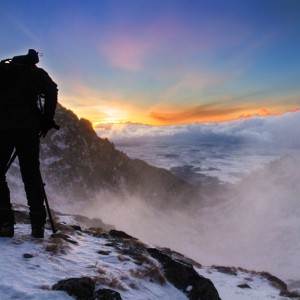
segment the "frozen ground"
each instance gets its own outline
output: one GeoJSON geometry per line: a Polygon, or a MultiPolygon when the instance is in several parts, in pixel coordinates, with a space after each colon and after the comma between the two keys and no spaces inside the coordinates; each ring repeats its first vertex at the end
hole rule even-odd
{"type": "MultiPolygon", "coordinates": [[[[15,236],[12,238],[0,238],[0,263],[1,267],[0,276],[0,299],[34,299],[38,300],[43,299],[73,299],[64,292],[56,291],[52,291],[51,287],[60,280],[72,277],[81,277],[85,276],[94,277],[99,277],[107,284],[98,285],[98,288],[104,287],[108,288],[110,287],[120,292],[123,300],[130,299],[170,299],[179,300],[187,299],[186,296],[169,283],[162,285],[151,281],[146,278],[140,278],[134,275],[138,267],[132,260],[120,260],[120,254],[115,250],[110,247],[106,246],[107,240],[94,237],[90,235],[82,233],[76,233],[71,237],[79,243],[76,245],[68,243],[62,253],[53,253],[51,249],[51,231],[46,231],[46,237],[42,240],[33,239],[30,235],[30,225],[24,224],[18,224],[15,229],[15,236]],[[102,255],[98,253],[99,250],[108,251],[109,255],[102,255]],[[24,258],[28,253],[31,258],[24,258]]],[[[74,222],[69,218],[64,217],[63,221],[74,222]]]]}
{"type": "MultiPolygon", "coordinates": [[[[112,288],[120,293],[123,299],[146,300],[152,300],[161,299],[165,300],[188,299],[185,295],[169,283],[163,284],[150,279],[146,276],[138,276],[143,267],[136,264],[133,260],[123,256],[114,248],[107,245],[106,239],[78,231],[69,232],[69,235],[73,241],[77,241],[77,244],[65,242],[59,246],[59,252],[54,244],[59,242],[50,237],[50,230],[46,230],[46,236],[42,241],[30,237],[30,225],[20,223],[16,225],[14,238],[0,238],[0,263],[1,267],[0,276],[0,299],[47,299],[73,299],[64,292],[51,290],[52,286],[60,280],[72,277],[79,277],[88,276],[92,278],[98,278],[98,287],[112,288]]],[[[215,268],[195,268],[200,274],[212,280],[223,300],[240,300],[289,299],[279,296],[279,290],[271,285],[266,279],[246,272],[240,272],[235,276],[218,272],[215,268]],[[243,289],[236,286],[246,282],[250,288],[243,289]]],[[[70,224],[79,224],[70,216],[62,216],[59,221],[70,224]]]]}

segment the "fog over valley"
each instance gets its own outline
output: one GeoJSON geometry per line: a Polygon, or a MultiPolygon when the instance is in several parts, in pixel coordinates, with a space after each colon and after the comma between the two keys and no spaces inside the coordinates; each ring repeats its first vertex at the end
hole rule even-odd
{"type": "Polygon", "coordinates": [[[261,117],[222,123],[190,124],[177,126],[167,126],[157,127],[133,124],[114,125],[96,129],[99,136],[106,136],[114,142],[117,148],[125,152],[131,157],[144,159],[149,163],[169,170],[195,185],[202,186],[204,191],[206,200],[184,210],[161,211],[150,209],[134,199],[123,205],[108,201],[102,209],[104,220],[110,220],[132,233],[158,244],[162,244],[182,252],[204,264],[219,264],[239,266],[259,270],[267,270],[287,280],[299,280],[300,261],[298,257],[300,246],[298,235],[300,228],[299,212],[300,176],[299,160],[300,138],[298,130],[300,126],[300,111],[279,116],[261,117]],[[206,188],[208,184],[212,184],[211,189],[206,188]]]}
{"type": "MultiPolygon", "coordinates": [[[[299,258],[300,242],[298,235],[300,228],[299,212],[300,176],[299,147],[300,112],[289,113],[284,115],[240,120],[224,123],[213,123],[158,127],[134,124],[110,125],[94,130],[87,120],[79,119],[70,111],[59,105],[56,122],[61,125],[61,130],[50,134],[41,143],[41,167],[51,207],[61,211],[83,214],[92,218],[101,218],[104,222],[154,245],[171,248],[205,265],[214,264],[241,267],[259,271],[268,271],[299,289],[299,258]]],[[[17,163],[9,170],[8,177],[13,202],[26,203],[17,163]]]]}

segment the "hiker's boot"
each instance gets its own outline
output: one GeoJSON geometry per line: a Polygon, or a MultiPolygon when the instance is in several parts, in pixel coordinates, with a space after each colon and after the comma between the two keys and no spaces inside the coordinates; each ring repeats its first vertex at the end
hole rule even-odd
{"type": "Polygon", "coordinates": [[[31,235],[36,238],[44,238],[44,228],[46,221],[46,214],[45,207],[43,206],[33,211],[32,209],[30,212],[31,228],[32,230],[31,235]]]}
{"type": "Polygon", "coordinates": [[[39,225],[37,224],[33,224],[32,227],[32,231],[31,235],[35,238],[44,238],[44,226],[39,225]]]}
{"type": "Polygon", "coordinates": [[[11,207],[7,209],[5,208],[0,208],[0,237],[13,237],[14,235],[14,226],[15,222],[14,213],[11,207]]]}
{"type": "Polygon", "coordinates": [[[13,237],[14,235],[14,224],[8,223],[10,222],[6,222],[2,224],[0,230],[0,237],[13,237]]]}

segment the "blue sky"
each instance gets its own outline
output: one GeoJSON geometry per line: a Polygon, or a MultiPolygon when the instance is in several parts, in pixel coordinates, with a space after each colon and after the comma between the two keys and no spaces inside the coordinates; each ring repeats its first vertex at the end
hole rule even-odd
{"type": "Polygon", "coordinates": [[[153,0],[112,0],[93,1],[63,0],[59,1],[13,0],[2,0],[0,16],[1,59],[26,53],[29,48],[34,48],[43,53],[40,65],[46,69],[59,86],[59,101],[82,117],[90,119],[94,124],[101,123],[133,122],[160,125],[229,120],[260,115],[280,114],[300,109],[300,1],[296,0],[200,0],[196,1],[170,0],[159,1],[153,0]]]}

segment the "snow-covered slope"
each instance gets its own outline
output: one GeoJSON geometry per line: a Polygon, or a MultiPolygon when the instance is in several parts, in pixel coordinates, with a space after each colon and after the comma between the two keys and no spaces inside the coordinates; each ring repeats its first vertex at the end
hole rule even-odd
{"type": "MultiPolygon", "coordinates": [[[[147,253],[147,249],[154,247],[117,231],[108,232],[104,229],[95,229],[84,230],[84,224],[78,222],[79,218],[86,221],[87,219],[66,215],[59,215],[56,219],[56,225],[59,229],[59,233],[51,237],[50,229],[46,230],[46,237],[41,240],[30,238],[30,228],[26,214],[25,208],[17,207],[17,221],[14,238],[0,238],[0,299],[74,299],[65,292],[51,289],[58,281],[70,278],[90,277],[96,286],[96,290],[109,289],[116,291],[120,294],[121,299],[149,300],[164,299],[162,300],[188,299],[189,293],[194,287],[192,283],[182,291],[169,282],[166,270],[162,264],[147,253]]],[[[275,286],[271,276],[265,276],[244,270],[234,270],[234,272],[224,272],[224,268],[216,267],[210,268],[194,263],[197,273],[211,280],[219,292],[221,299],[226,300],[256,299],[260,300],[269,299],[290,299],[279,296],[280,290],[275,286]],[[246,288],[237,287],[241,284],[247,284],[246,288]]],[[[161,253],[173,259],[176,263],[191,264],[192,261],[177,253],[161,249],[161,253]]]]}

